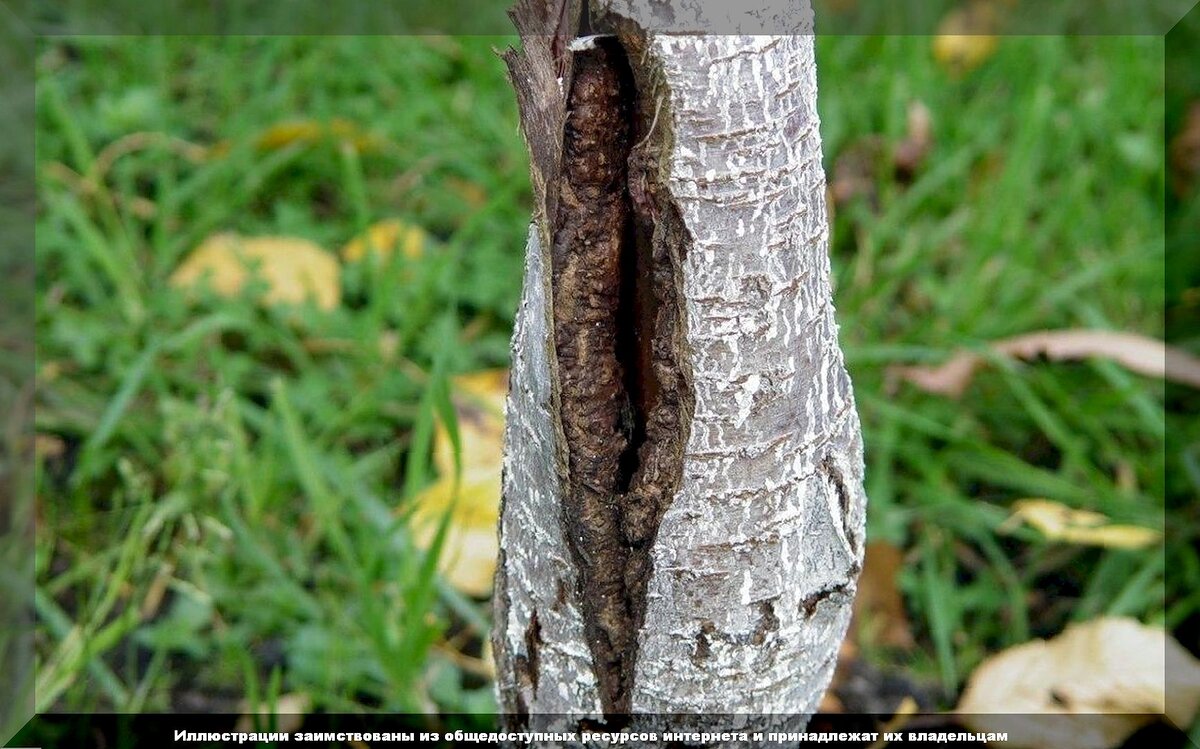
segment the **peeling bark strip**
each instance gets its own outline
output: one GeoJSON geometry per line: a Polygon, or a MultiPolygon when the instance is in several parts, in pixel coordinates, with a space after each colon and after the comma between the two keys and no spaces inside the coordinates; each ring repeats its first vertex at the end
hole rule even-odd
{"type": "Polygon", "coordinates": [[[603,719],[611,726],[624,713],[808,715],[829,681],[861,564],[865,504],[860,430],[833,320],[811,36],[747,37],[653,32],[653,16],[665,7],[659,0],[603,0],[587,22],[574,0],[521,0],[514,14],[524,49],[506,54],[530,153],[537,211],[528,237],[524,289],[513,338],[493,637],[500,707],[512,727],[577,729],[586,720],[603,719]],[[615,36],[579,40],[580,29],[617,31],[615,36]]]}

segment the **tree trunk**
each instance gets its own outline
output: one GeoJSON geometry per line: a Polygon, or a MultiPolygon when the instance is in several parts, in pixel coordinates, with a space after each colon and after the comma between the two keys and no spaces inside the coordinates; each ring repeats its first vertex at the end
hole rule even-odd
{"type": "Polygon", "coordinates": [[[506,54],[531,155],[537,211],[528,236],[523,293],[513,338],[493,641],[499,703],[510,727],[545,728],[553,715],[625,726],[624,714],[718,714],[810,716],[827,685],[846,629],[863,551],[865,501],[860,426],[838,342],[829,279],[828,232],[811,35],[749,36],[661,33],[637,1],[600,9],[581,22],[579,4],[524,0],[513,13],[524,47],[506,54]]]}

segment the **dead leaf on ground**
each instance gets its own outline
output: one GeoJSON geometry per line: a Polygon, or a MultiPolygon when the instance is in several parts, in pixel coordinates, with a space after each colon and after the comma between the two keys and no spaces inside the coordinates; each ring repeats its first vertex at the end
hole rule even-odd
{"type": "Polygon", "coordinates": [[[867,544],[863,570],[859,579],[857,591],[853,604],[854,612],[853,639],[858,642],[869,642],[902,649],[910,649],[915,644],[904,606],[902,597],[896,584],[896,574],[903,564],[903,553],[889,542],[875,541],[867,544]]]}
{"type": "Polygon", "coordinates": [[[261,150],[276,150],[296,144],[310,145],[328,140],[352,148],[359,153],[368,153],[378,151],[383,145],[382,139],[366,130],[355,122],[342,118],[334,118],[327,123],[312,119],[293,120],[278,123],[267,128],[261,132],[255,141],[255,146],[261,150]]]}
{"type": "Polygon", "coordinates": [[[1189,727],[1200,705],[1200,662],[1160,628],[1147,626],[1128,618],[1102,618],[1072,626],[1052,640],[1036,640],[1005,650],[982,663],[972,675],[956,709],[963,722],[978,732],[1008,732],[1008,746],[1036,749],[1092,749],[1117,746],[1141,726],[1164,714],[1175,726],[1189,727]]]}
{"type": "Polygon", "coordinates": [[[428,548],[435,538],[439,522],[448,510],[452,512],[440,560],[440,570],[450,583],[468,595],[483,597],[490,593],[499,547],[496,533],[499,511],[503,449],[504,404],[507,393],[507,370],[497,368],[455,378],[452,383],[452,400],[456,414],[462,469],[461,478],[456,482],[453,444],[448,432],[439,421],[435,428],[432,458],[440,479],[417,495],[412,521],[416,541],[423,548],[428,548]]]}
{"type": "MultiPolygon", "coordinates": [[[[456,413],[464,475],[496,473],[503,456],[504,407],[507,395],[508,373],[507,369],[491,369],[455,377],[452,382],[453,392],[452,399],[456,413]]],[[[453,446],[444,427],[439,423],[435,432],[433,453],[435,466],[441,475],[451,475],[454,470],[453,446]]]]}
{"type": "Polygon", "coordinates": [[[1118,549],[1135,549],[1146,548],[1162,541],[1162,533],[1157,530],[1140,526],[1111,523],[1108,517],[1098,512],[1075,509],[1053,501],[1044,499],[1027,499],[1014,502],[1011,516],[998,528],[1002,532],[1010,531],[1022,523],[1026,523],[1041,532],[1048,540],[1078,545],[1097,546],[1118,549]]]}
{"type": "Polygon", "coordinates": [[[413,538],[421,548],[428,549],[435,540],[440,521],[447,511],[452,511],[439,560],[439,570],[448,582],[463,593],[477,597],[485,597],[491,592],[497,556],[499,551],[496,526],[499,506],[499,470],[494,479],[464,478],[457,485],[453,476],[443,477],[415,497],[416,508],[412,517],[413,538]]]}
{"type": "Polygon", "coordinates": [[[309,240],[291,237],[244,237],[231,233],[221,233],[209,237],[193,250],[170,277],[169,283],[176,288],[192,289],[207,280],[218,294],[229,297],[238,295],[256,272],[268,286],[262,300],[264,304],[301,303],[310,298],[323,310],[333,309],[339,304],[341,292],[340,267],[334,257],[309,240]]]}
{"type": "Polygon", "coordinates": [[[996,3],[990,0],[974,0],[952,10],[940,22],[932,44],[934,58],[942,67],[955,74],[963,74],[976,68],[992,55],[998,45],[997,29],[999,18],[996,3]]]}
{"type": "MultiPolygon", "coordinates": [[[[1094,358],[1110,359],[1132,371],[1153,378],[1163,378],[1200,389],[1200,358],[1157,340],[1136,334],[1102,330],[1052,330],[1036,332],[994,342],[990,346],[993,351],[1003,355],[1027,360],[1044,357],[1052,361],[1070,361],[1094,358]]],[[[907,381],[928,392],[957,398],[962,396],[978,368],[987,362],[981,354],[965,351],[956,354],[940,366],[896,366],[889,368],[889,376],[907,381]]]]}
{"type": "Polygon", "coordinates": [[[310,696],[304,693],[290,693],[279,696],[273,703],[261,703],[255,710],[251,710],[251,706],[243,700],[241,708],[243,712],[239,717],[234,730],[243,733],[253,732],[256,726],[255,715],[259,716],[259,725],[272,725],[271,731],[290,733],[297,730],[303,725],[304,719],[312,710],[312,701],[310,696]],[[274,715],[274,723],[269,722],[274,715]]]}
{"type": "Polygon", "coordinates": [[[369,226],[364,235],[354,238],[341,249],[341,257],[348,262],[362,261],[370,252],[376,255],[381,259],[386,259],[398,249],[406,259],[417,259],[426,251],[431,241],[427,233],[421,227],[410,224],[398,219],[387,219],[369,226]]]}

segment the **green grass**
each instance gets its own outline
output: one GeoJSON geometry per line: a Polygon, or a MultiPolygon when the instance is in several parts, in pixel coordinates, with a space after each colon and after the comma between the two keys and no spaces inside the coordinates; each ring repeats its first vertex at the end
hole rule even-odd
{"type": "MultiPolygon", "coordinates": [[[[997,648],[1057,632],[1065,622],[1116,612],[1176,624],[1195,616],[1195,600],[1165,608],[1163,551],[1107,552],[1045,544],[1033,533],[1002,537],[995,532],[1014,498],[1044,497],[1156,528],[1163,523],[1165,441],[1162,385],[1127,374],[1109,363],[1002,365],[980,376],[960,402],[902,389],[890,395],[883,373],[888,363],[943,361],[954,348],[1038,329],[1081,327],[1126,330],[1162,337],[1164,298],[1161,39],[1005,38],[993,59],[957,81],[931,63],[924,39],[822,39],[823,123],[828,154],[838,155],[865,132],[881,132],[893,143],[904,138],[906,105],[916,98],[933,112],[936,140],[923,173],[908,187],[880,179],[877,209],[863,200],[842,210],[835,225],[834,264],[843,337],[867,434],[869,537],[887,539],[916,552],[899,580],[929,646],[923,651],[945,694],[953,695],[975,664],[997,648]]],[[[1166,526],[1181,539],[1195,533],[1195,523],[1166,526]]],[[[1172,554],[1195,559],[1180,543],[1172,554]]]]}
{"type": "MultiPolygon", "coordinates": [[[[429,424],[442,411],[447,375],[506,364],[531,197],[513,98],[493,49],[510,40],[474,38],[91,38],[48,40],[38,52],[38,432],[61,441],[61,454],[43,457],[38,476],[39,709],[168,710],[187,704],[232,711],[247,694],[305,693],[322,709],[469,712],[492,709],[490,686],[438,645],[455,634],[475,656],[489,618],[487,602],[466,599],[430,574],[431,559],[415,547],[404,521],[406,504],[428,479],[429,424]],[[183,256],[213,230],[296,235],[335,249],[374,220],[396,215],[431,232],[437,245],[419,259],[346,266],[339,308],[264,309],[249,299],[188,301],[166,283],[183,256]],[[280,121],[347,119],[374,136],[379,147],[357,153],[330,140],[261,150],[257,138],[280,121]],[[114,160],[105,148],[136,131],[167,134],[114,160]],[[180,143],[223,149],[193,161],[180,143]],[[72,175],[93,175],[98,163],[107,170],[91,189],[72,175]],[[384,335],[398,341],[393,355],[379,353],[384,335]]],[[[872,649],[868,656],[938,685],[949,703],[973,667],[991,651],[1099,614],[1122,613],[1180,628],[1195,627],[1198,558],[1184,542],[1143,552],[1106,551],[1049,544],[1032,531],[997,534],[1011,501],[1038,495],[1152,527],[1163,524],[1165,443],[1163,386],[1106,363],[997,365],[982,373],[960,402],[885,384],[888,364],[941,361],[955,348],[1046,327],[1108,328],[1163,335],[1163,108],[1161,39],[1006,38],[979,70],[957,77],[939,68],[922,38],[821,38],[818,47],[827,167],[872,132],[893,144],[904,136],[906,107],[918,99],[932,111],[936,143],[911,185],[877,173],[874,197],[838,206],[833,248],[839,320],[866,432],[870,534],[908,551],[899,581],[920,644],[913,654],[872,649]]],[[[1181,512],[1166,523],[1172,541],[1195,537],[1196,519],[1181,512]]]]}
{"type": "Polygon", "coordinates": [[[39,702],[78,709],[167,710],[187,694],[217,706],[237,705],[248,673],[281,668],[282,689],[308,692],[324,708],[472,711],[491,707],[489,687],[462,675],[429,646],[452,628],[485,628],[486,606],[462,598],[429,575],[429,559],[413,545],[400,512],[427,466],[430,417],[444,373],[503,365],[519,282],[516,246],[527,222],[528,182],[510,94],[491,46],[504,40],[216,39],[82,40],[43,47],[39,111],[43,212],[39,225],[39,431],[60,436],[66,451],[44,464],[39,483],[45,532],[39,536],[40,612],[45,623],[39,702]],[[427,229],[438,241],[424,261],[348,266],[339,309],[261,309],[249,299],[188,303],[166,281],[183,255],[214,229],[303,236],[335,249],[375,219],[395,214],[427,229]],[[108,144],[132,132],[155,131],[195,144],[227,143],[228,155],[193,163],[157,143],[114,161],[101,194],[89,198],[45,168],[56,162],[86,176],[108,144]],[[380,146],[357,156],[332,140],[265,151],[254,145],[265,129],[282,121],[348,119],[374,135],[380,146]],[[149,621],[138,614],[157,577],[170,580],[162,611],[149,621]],[[154,204],[154,213],[137,219],[123,209],[134,194],[154,204]],[[380,356],[379,340],[387,334],[398,341],[392,358],[380,356]],[[469,344],[453,344],[472,321],[478,332],[469,344]]]}

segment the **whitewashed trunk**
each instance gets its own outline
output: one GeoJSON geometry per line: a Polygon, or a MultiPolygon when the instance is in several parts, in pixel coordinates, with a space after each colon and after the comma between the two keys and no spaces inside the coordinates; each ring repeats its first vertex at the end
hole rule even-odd
{"type": "MultiPolygon", "coordinates": [[[[691,407],[684,428],[680,481],[652,541],[650,571],[628,705],[631,712],[808,716],[814,711],[830,679],[847,625],[864,547],[863,463],[859,421],[839,344],[831,293],[827,220],[812,35],[741,36],[649,33],[642,22],[618,25],[634,74],[656,115],[649,145],[656,148],[652,174],[675,211],[682,246],[671,257],[682,310],[678,344],[691,407]]],[[[564,531],[563,500],[569,475],[563,442],[554,341],[546,190],[532,145],[540,207],[528,237],[523,293],[513,338],[494,632],[498,698],[511,726],[546,726],[551,715],[604,719],[600,688],[585,632],[585,596],[564,531]]],[[[633,9],[609,10],[619,22],[638,19],[633,9]]]]}

